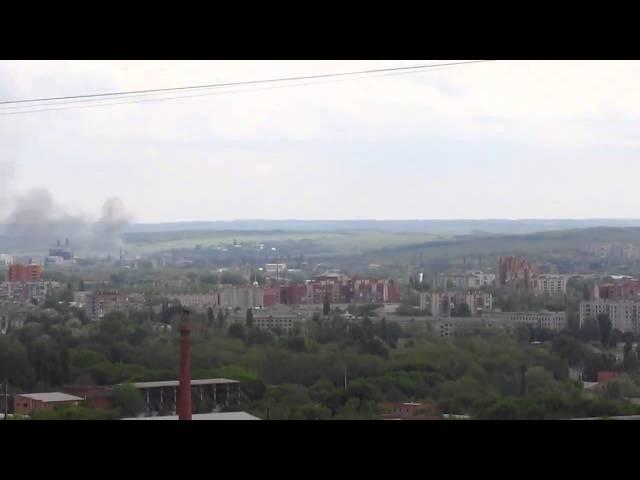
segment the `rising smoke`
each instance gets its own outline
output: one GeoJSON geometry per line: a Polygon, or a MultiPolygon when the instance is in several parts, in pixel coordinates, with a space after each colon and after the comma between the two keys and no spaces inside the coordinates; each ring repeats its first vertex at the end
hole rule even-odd
{"type": "Polygon", "coordinates": [[[50,192],[42,188],[35,188],[14,198],[13,209],[2,223],[6,242],[10,247],[24,251],[45,250],[55,244],[56,240],[70,239],[76,252],[99,254],[106,253],[115,253],[122,244],[122,233],[130,220],[123,203],[119,198],[108,198],[103,205],[101,218],[94,222],[85,216],[71,214],[55,202],[50,192]]]}

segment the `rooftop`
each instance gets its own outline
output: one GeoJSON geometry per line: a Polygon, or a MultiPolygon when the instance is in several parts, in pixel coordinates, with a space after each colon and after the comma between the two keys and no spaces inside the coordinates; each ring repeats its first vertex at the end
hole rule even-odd
{"type": "MultiPolygon", "coordinates": [[[[245,412],[223,412],[219,413],[192,414],[192,420],[262,420],[259,418],[251,415],[245,412]]],[[[121,420],[178,420],[177,414],[172,416],[139,417],[135,418],[124,418],[121,420]]]]}
{"type": "MultiPolygon", "coordinates": [[[[175,387],[179,386],[179,380],[172,380],[170,381],[164,381],[144,382],[134,383],[133,385],[137,388],[148,388],[171,387],[175,387]]],[[[192,380],[191,383],[192,386],[204,385],[221,384],[236,384],[240,381],[221,378],[217,378],[215,379],[210,379],[192,380]]]]}
{"type": "Polygon", "coordinates": [[[76,401],[82,401],[83,398],[76,396],[60,392],[48,392],[46,393],[39,393],[23,394],[19,394],[20,397],[28,398],[46,403],[51,402],[76,401]]]}

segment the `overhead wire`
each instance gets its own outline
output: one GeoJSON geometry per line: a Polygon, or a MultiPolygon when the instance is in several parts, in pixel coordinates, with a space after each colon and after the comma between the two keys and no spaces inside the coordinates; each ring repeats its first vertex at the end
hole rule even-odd
{"type": "Polygon", "coordinates": [[[443,66],[450,66],[477,63],[488,62],[493,60],[471,60],[473,61],[456,62],[452,62],[440,64],[426,64],[398,67],[392,67],[351,72],[343,72],[335,73],[266,79],[199,85],[139,90],[99,93],[67,96],[36,98],[32,99],[8,100],[0,101],[0,105],[50,101],[113,96],[122,96],[136,94],[147,94],[168,92],[184,90],[215,88],[221,87],[290,81],[306,80],[342,76],[365,74],[370,74],[394,71],[426,69],[443,66]]]}
{"type": "MultiPolygon", "coordinates": [[[[139,100],[127,100],[120,102],[113,102],[89,105],[77,105],[65,107],[45,108],[40,108],[33,110],[23,110],[3,113],[0,109],[0,116],[9,115],[17,115],[31,113],[88,108],[107,107],[128,104],[154,102],[159,102],[184,99],[189,98],[204,97],[218,95],[228,95],[236,93],[246,93],[285,88],[302,87],[312,85],[318,85],[350,81],[354,80],[354,78],[330,80],[282,85],[276,85],[268,87],[245,89],[203,93],[191,95],[182,95],[173,97],[151,98],[147,98],[139,100]]],[[[443,69],[448,67],[441,66],[441,67],[423,71],[401,72],[397,72],[365,77],[361,77],[355,78],[360,80],[371,78],[375,78],[423,73],[443,69]]]]}

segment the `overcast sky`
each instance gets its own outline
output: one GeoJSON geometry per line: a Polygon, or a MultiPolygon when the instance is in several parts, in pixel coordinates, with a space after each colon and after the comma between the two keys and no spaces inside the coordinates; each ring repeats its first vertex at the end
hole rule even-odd
{"type": "MultiPolygon", "coordinates": [[[[252,218],[295,219],[591,218],[595,217],[638,218],[640,170],[640,61],[500,61],[445,68],[428,72],[166,101],[17,115],[0,116],[0,210],[7,210],[18,195],[34,187],[45,187],[66,211],[97,216],[106,197],[120,197],[137,222],[247,219],[252,218]]],[[[418,61],[92,61],[0,62],[0,100],[153,88],[317,74],[438,62],[418,61]]]]}

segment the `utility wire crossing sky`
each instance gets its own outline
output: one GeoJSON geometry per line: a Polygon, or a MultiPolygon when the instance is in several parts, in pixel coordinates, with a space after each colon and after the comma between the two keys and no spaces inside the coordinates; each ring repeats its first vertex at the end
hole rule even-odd
{"type": "Polygon", "coordinates": [[[0,61],[0,215],[32,187],[45,187],[65,212],[97,215],[106,197],[120,197],[136,221],[225,220],[238,218],[307,219],[552,218],[637,217],[636,185],[639,171],[637,126],[640,115],[639,61],[507,61],[439,62],[412,61],[0,61]]]}

